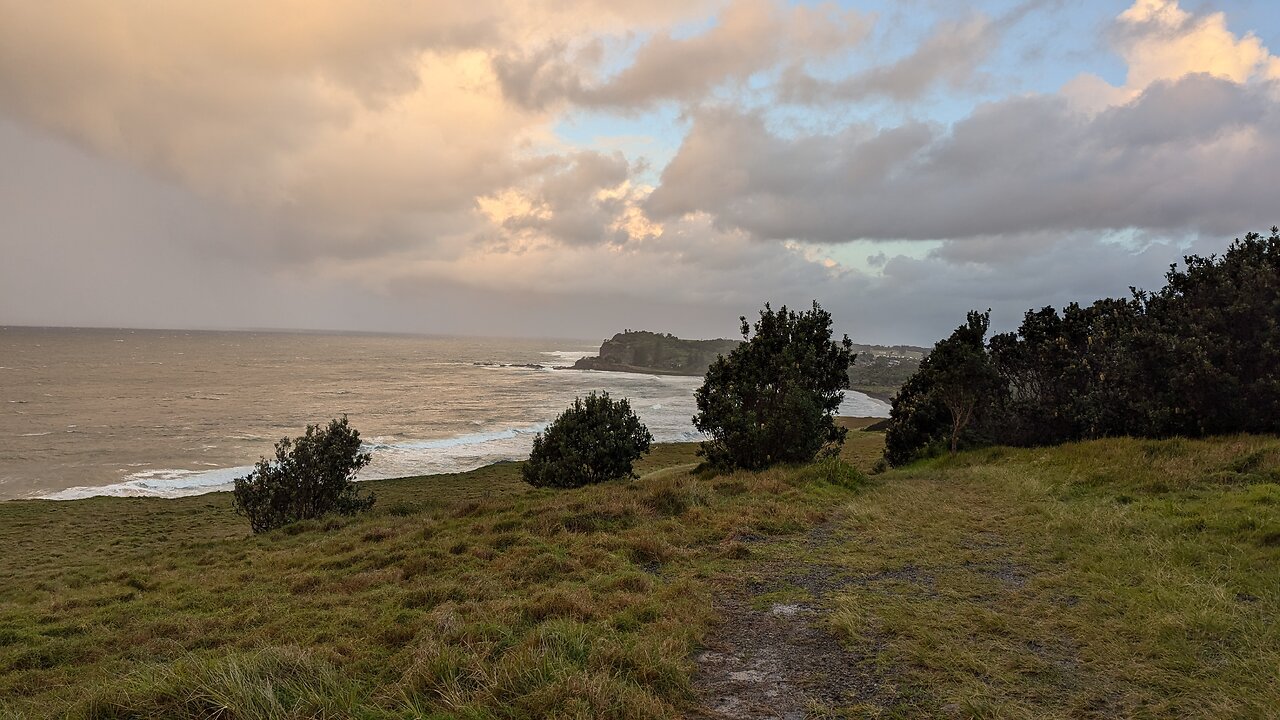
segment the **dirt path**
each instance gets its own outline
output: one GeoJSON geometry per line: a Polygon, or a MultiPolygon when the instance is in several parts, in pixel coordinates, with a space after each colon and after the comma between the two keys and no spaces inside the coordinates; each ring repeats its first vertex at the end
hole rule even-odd
{"type": "MultiPolygon", "coordinates": [[[[798,720],[831,716],[833,709],[857,705],[880,695],[885,689],[881,670],[874,666],[876,647],[870,646],[862,653],[845,648],[823,623],[830,610],[823,601],[828,593],[845,585],[836,568],[797,562],[762,568],[763,579],[721,597],[718,608],[723,620],[698,656],[694,682],[702,707],[694,717],[714,718],[798,720]],[[783,587],[801,587],[811,596],[805,600],[762,604],[756,598],[783,587]]],[[[811,533],[806,544],[811,551],[831,542],[834,521],[811,533]]]]}

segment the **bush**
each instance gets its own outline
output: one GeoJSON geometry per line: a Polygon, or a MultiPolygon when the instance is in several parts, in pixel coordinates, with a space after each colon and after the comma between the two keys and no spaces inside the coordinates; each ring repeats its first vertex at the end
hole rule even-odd
{"type": "Polygon", "coordinates": [[[836,426],[833,418],[849,385],[848,370],[855,358],[848,336],[839,342],[832,341],[831,316],[814,301],[811,311],[796,313],[783,306],[777,313],[766,304],[752,338],[746,318],[741,318],[744,343],[712,364],[702,387],[695,393],[699,412],[694,418],[694,426],[711,437],[699,450],[711,467],[720,470],[742,469],[756,470],[780,463],[803,463],[812,461],[821,451],[836,452],[843,443],[847,430],[836,426]]]}
{"type": "Polygon", "coordinates": [[[523,480],[536,487],[572,488],[632,476],[633,462],[649,451],[653,437],[631,409],[627,399],[613,401],[607,392],[598,395],[593,392],[584,399],[579,398],[544,431],[535,437],[529,461],[522,468],[523,480]]]}
{"type": "Polygon", "coordinates": [[[371,454],[360,452],[360,437],[344,415],[341,420],[331,420],[328,426],[308,425],[304,436],[296,439],[284,438],[275,445],[275,460],[261,459],[250,474],[235,481],[234,506],[237,513],[248,517],[254,533],[260,533],[295,522],[332,513],[350,515],[370,509],[375,501],[374,495],[362,496],[354,482],[355,474],[370,462],[371,454]]]}

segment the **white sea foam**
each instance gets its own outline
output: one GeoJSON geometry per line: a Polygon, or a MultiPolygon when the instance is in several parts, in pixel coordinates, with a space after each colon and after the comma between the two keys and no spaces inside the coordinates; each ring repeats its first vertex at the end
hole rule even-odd
{"type": "MultiPolygon", "coordinates": [[[[375,438],[363,447],[372,454],[372,463],[358,475],[358,480],[366,480],[417,475],[462,472],[498,462],[523,459],[528,456],[534,435],[546,427],[546,422],[485,432],[425,440],[396,440],[389,438],[375,438]]],[[[254,469],[248,465],[210,469],[157,469],[129,473],[123,481],[109,485],[73,487],[38,497],[51,500],[70,500],[96,496],[172,498],[231,490],[235,479],[246,475],[254,469]]]]}
{"type": "Polygon", "coordinates": [[[540,354],[556,358],[561,363],[571,364],[582,358],[595,355],[595,350],[569,350],[567,351],[544,351],[540,354]]]}
{"type": "MultiPolygon", "coordinates": [[[[358,480],[463,472],[494,463],[527,459],[535,435],[546,428],[547,422],[541,422],[435,439],[403,439],[376,437],[364,444],[364,449],[372,454],[372,461],[358,476],[358,480]]],[[[228,468],[204,469],[156,469],[129,473],[122,482],[107,485],[75,487],[40,496],[43,500],[68,500],[95,496],[171,498],[231,490],[235,479],[252,471],[252,465],[228,468]]],[[[699,437],[687,419],[650,417],[646,418],[658,442],[687,441],[699,437]]]]}
{"type": "Polygon", "coordinates": [[[131,473],[123,482],[102,486],[83,486],[70,488],[38,497],[51,500],[70,500],[98,496],[127,497],[155,497],[170,498],[201,494],[232,489],[235,478],[247,475],[252,469],[252,465],[208,470],[162,469],[131,473]]]}
{"type": "Polygon", "coordinates": [[[842,416],[851,417],[870,417],[887,418],[891,408],[890,404],[855,391],[846,390],[844,399],[837,413],[842,416]]]}
{"type": "MultiPolygon", "coordinates": [[[[485,431],[440,438],[420,439],[386,436],[372,437],[363,447],[373,456],[370,465],[360,472],[358,480],[462,472],[499,462],[520,460],[528,457],[535,435],[546,428],[547,421],[493,428],[485,431]]],[[[66,500],[96,496],[173,498],[233,489],[235,479],[253,471],[250,465],[211,468],[201,461],[201,469],[146,469],[127,474],[122,481],[110,485],[73,487],[41,496],[45,499],[66,500]]],[[[636,410],[658,442],[684,442],[701,440],[702,436],[692,425],[694,406],[692,395],[693,379],[654,376],[646,392],[645,402],[635,405],[636,410]]],[[[856,416],[887,416],[889,405],[858,393],[848,392],[840,414],[856,416]]],[[[647,376],[629,375],[630,382],[645,380],[647,376]]]]}

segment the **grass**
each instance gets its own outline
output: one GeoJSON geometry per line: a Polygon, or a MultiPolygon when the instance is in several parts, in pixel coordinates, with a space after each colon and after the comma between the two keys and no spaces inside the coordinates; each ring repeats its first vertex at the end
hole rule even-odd
{"type": "Polygon", "coordinates": [[[1035,450],[987,449],[936,459],[868,478],[852,468],[870,468],[880,451],[882,435],[852,431],[843,462],[714,477],[692,475],[693,445],[657,445],[636,480],[571,491],[534,491],[521,483],[514,463],[454,475],[372,482],[380,502],[369,516],[306,522],[254,537],[223,494],[171,500],[117,499],[0,503],[0,718],[384,718],[681,717],[696,705],[692,657],[709,632],[726,632],[711,604],[715,594],[758,585],[757,605],[804,599],[802,589],[759,581],[778,568],[811,572],[830,587],[817,620],[863,657],[878,690],[828,712],[844,717],[1277,717],[1280,690],[1280,439],[1252,437],[1156,441],[1117,439],[1035,450]]]}
{"type": "MultiPolygon", "coordinates": [[[[98,718],[678,717],[692,700],[690,654],[713,619],[710,577],[737,572],[751,561],[736,538],[792,534],[825,519],[827,509],[852,493],[847,487],[789,469],[713,478],[692,476],[694,445],[659,445],[637,468],[642,478],[573,491],[535,491],[520,482],[517,464],[501,464],[462,474],[370,482],[380,499],[372,514],[308,521],[253,537],[225,493],[173,500],[99,498],[68,502],[23,501],[0,504],[0,670],[0,716],[98,718]]],[[[849,445],[850,459],[874,457],[875,437],[849,445]]]]}
{"type": "MultiPolygon", "coordinates": [[[[875,701],[847,710],[852,715],[913,717],[940,714],[944,707],[961,716],[982,718],[1113,717],[1182,718],[1280,718],[1280,442],[1272,438],[1232,437],[1201,441],[1112,439],[1047,449],[989,449],[921,463],[884,476],[880,486],[851,502],[838,524],[838,541],[801,561],[825,565],[843,580],[831,597],[830,625],[850,646],[875,648],[875,664],[888,670],[889,691],[875,701]]],[[[787,542],[773,552],[786,556],[787,542]]]]}

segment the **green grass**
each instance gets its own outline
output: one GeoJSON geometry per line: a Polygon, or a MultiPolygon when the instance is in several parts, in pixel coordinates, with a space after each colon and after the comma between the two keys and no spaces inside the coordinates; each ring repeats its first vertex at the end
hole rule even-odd
{"type": "Polygon", "coordinates": [[[846,582],[831,598],[831,625],[850,645],[876,648],[876,663],[887,670],[897,692],[850,712],[855,715],[912,717],[937,713],[947,705],[969,718],[1097,717],[1204,718],[1280,718],[1280,441],[1252,436],[1202,441],[1113,439],[1046,449],[989,449],[926,462],[883,476],[881,486],[851,502],[839,524],[840,541],[812,561],[830,565],[846,582]]]}
{"type": "MultiPolygon", "coordinates": [[[[519,481],[517,464],[503,464],[467,473],[369,483],[380,499],[369,516],[310,521],[253,537],[224,494],[174,500],[114,499],[0,503],[0,718],[386,718],[681,717],[695,705],[691,657],[717,622],[712,597],[749,586],[777,568],[817,568],[830,584],[820,622],[866,659],[882,684],[873,696],[832,712],[849,717],[1277,717],[1280,696],[1280,440],[1236,437],[1202,441],[1107,440],[1048,449],[987,449],[866,477],[838,462],[717,477],[693,476],[693,445],[662,445],[638,469],[642,479],[571,491],[533,491],[519,481]]],[[[852,467],[871,468],[883,436],[852,431],[844,457],[852,467]]],[[[798,588],[761,582],[757,605],[804,598],[798,588]]]]}
{"type": "MultiPolygon", "coordinates": [[[[173,500],[99,498],[61,503],[31,501],[0,504],[0,701],[0,716],[110,718],[678,717],[691,700],[689,655],[712,620],[710,576],[734,572],[749,561],[734,538],[794,533],[825,519],[824,511],[851,493],[847,488],[789,470],[711,478],[693,477],[694,445],[659,445],[637,468],[642,478],[573,491],[533,491],[519,480],[518,464],[501,464],[468,473],[368,483],[380,498],[372,514],[307,521],[255,537],[231,510],[227,493],[173,500]]],[[[850,457],[874,455],[875,438],[850,445],[850,457]]]]}

